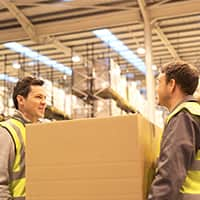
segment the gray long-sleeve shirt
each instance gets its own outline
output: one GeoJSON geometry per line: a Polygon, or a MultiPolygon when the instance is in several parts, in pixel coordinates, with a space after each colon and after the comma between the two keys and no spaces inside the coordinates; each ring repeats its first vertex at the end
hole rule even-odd
{"type": "MultiPolygon", "coordinates": [[[[148,200],[178,200],[182,198],[180,192],[181,187],[185,179],[187,171],[191,166],[196,154],[197,150],[200,149],[200,122],[198,118],[193,116],[187,111],[183,110],[173,117],[167,125],[164,130],[161,144],[161,148],[160,155],[158,161],[157,170],[155,178],[153,181],[148,198],[148,200]]],[[[188,101],[194,101],[190,97],[185,100],[188,101]]]]}
{"type": "Polygon", "coordinates": [[[13,163],[14,165],[15,155],[15,150],[14,143],[12,138],[8,132],[5,128],[0,127],[0,199],[3,200],[11,200],[12,198],[10,193],[8,184],[9,184],[11,176],[11,172],[10,169],[12,169],[13,163]]]}

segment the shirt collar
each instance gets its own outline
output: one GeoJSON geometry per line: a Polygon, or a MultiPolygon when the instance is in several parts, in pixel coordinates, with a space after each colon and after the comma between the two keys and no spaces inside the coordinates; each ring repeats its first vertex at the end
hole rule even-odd
{"type": "Polygon", "coordinates": [[[26,118],[23,114],[23,113],[16,109],[14,112],[13,118],[14,118],[21,121],[25,124],[29,123],[33,123],[31,121],[26,118]]]}

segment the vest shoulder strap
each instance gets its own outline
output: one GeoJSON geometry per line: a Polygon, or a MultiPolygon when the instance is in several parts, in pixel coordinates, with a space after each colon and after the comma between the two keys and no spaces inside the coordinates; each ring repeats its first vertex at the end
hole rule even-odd
{"type": "Polygon", "coordinates": [[[197,102],[185,102],[181,104],[171,113],[170,113],[166,120],[166,124],[167,123],[171,120],[171,118],[182,110],[185,109],[193,115],[200,116],[200,104],[197,102]]]}

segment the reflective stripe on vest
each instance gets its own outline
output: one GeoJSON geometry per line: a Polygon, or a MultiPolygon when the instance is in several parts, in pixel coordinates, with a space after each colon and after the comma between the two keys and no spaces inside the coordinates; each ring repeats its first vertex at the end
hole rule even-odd
{"type": "MultiPolygon", "coordinates": [[[[183,197],[183,199],[187,200],[191,199],[192,200],[200,199],[200,150],[198,150],[193,163],[190,169],[190,170],[187,171],[187,175],[180,191],[182,193],[183,197]]],[[[167,118],[166,123],[170,123],[169,122],[173,116],[180,112],[181,110],[185,109],[193,115],[200,116],[200,104],[196,102],[184,102],[175,109],[167,118]]]]}
{"type": "Polygon", "coordinates": [[[19,121],[15,119],[10,119],[6,121],[0,123],[0,127],[1,126],[7,129],[13,139],[15,146],[16,152],[15,159],[12,171],[12,180],[10,184],[9,185],[11,194],[13,197],[13,199],[24,199],[25,195],[25,126],[19,121]]]}

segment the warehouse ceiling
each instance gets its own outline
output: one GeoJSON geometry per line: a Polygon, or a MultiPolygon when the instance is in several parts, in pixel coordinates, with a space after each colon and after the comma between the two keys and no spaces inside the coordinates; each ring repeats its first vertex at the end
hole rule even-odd
{"type": "Polygon", "coordinates": [[[123,73],[132,74],[135,80],[141,80],[145,78],[144,73],[137,69],[137,67],[127,61],[118,54],[110,47],[106,46],[92,31],[100,29],[107,29],[119,39],[132,51],[135,52],[145,63],[145,56],[138,55],[136,51],[138,47],[144,47],[144,24],[143,17],[146,13],[152,25],[152,54],[153,64],[159,66],[175,58],[180,58],[200,66],[200,0],[70,0],[67,1],[61,0],[0,0],[0,73],[6,73],[10,76],[17,77],[22,76],[25,74],[40,75],[44,78],[53,79],[60,82],[66,78],[63,73],[48,66],[19,54],[12,50],[6,48],[4,44],[10,42],[16,42],[29,48],[41,55],[46,56],[60,64],[72,68],[86,67],[88,62],[91,62],[93,59],[111,57],[120,65],[123,73]],[[74,64],[71,60],[72,55],[77,55],[81,57],[81,61],[74,64]],[[19,63],[22,69],[15,69],[12,67],[13,63],[19,63]]]}

